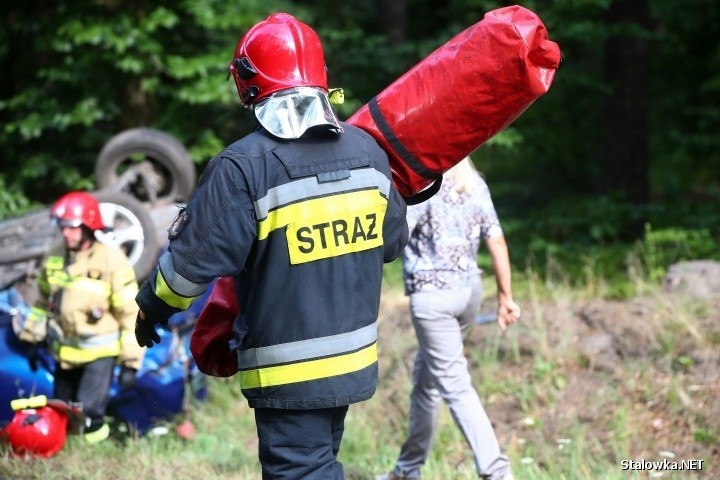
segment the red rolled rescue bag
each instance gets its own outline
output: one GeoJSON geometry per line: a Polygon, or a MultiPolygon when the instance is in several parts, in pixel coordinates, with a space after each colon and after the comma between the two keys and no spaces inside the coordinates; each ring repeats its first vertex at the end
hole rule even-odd
{"type": "MultiPolygon", "coordinates": [[[[481,21],[455,36],[394,82],[346,121],[369,132],[389,156],[394,184],[409,203],[416,203],[434,194],[432,183],[437,188],[442,174],[512,122],[539,97],[548,91],[561,58],[559,46],[548,39],[546,29],[536,14],[518,5],[489,11],[481,21]]],[[[236,353],[227,344],[233,337],[232,327],[239,310],[232,278],[224,277],[217,280],[205,306],[199,315],[190,340],[190,349],[200,370],[209,375],[227,378],[238,372],[236,353]]]]}
{"type": "Polygon", "coordinates": [[[229,377],[238,372],[237,352],[231,349],[229,343],[233,338],[233,323],[240,309],[236,297],[234,281],[232,277],[219,277],[212,286],[212,290],[205,305],[199,314],[190,339],[190,350],[200,371],[208,375],[219,377],[229,377]]]}
{"type": "Polygon", "coordinates": [[[452,38],[386,88],[346,121],[370,133],[389,155],[394,185],[406,200],[410,200],[435,182],[438,188],[441,175],[510,124],[550,87],[562,56],[557,44],[549,39],[546,29],[536,14],[518,5],[492,10],[479,22],[452,38]]]}

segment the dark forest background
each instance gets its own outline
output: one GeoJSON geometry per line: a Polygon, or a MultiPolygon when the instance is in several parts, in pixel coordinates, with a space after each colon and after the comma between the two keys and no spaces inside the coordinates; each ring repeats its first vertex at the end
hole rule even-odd
{"type": "Polygon", "coordinates": [[[514,264],[544,271],[549,263],[564,265],[571,277],[589,273],[612,275],[626,269],[627,252],[639,243],[663,255],[655,266],[689,258],[719,258],[720,180],[720,2],[710,0],[543,0],[516,2],[476,0],[274,1],[64,0],[3,2],[0,32],[0,220],[49,203],[69,189],[93,189],[93,164],[105,141],[123,129],[148,125],[171,133],[186,145],[200,173],[207,161],[225,145],[248,133],[254,125],[252,114],[241,107],[232,81],[227,81],[227,65],[239,36],[250,26],[273,11],[286,11],[309,23],[323,39],[331,87],[344,87],[346,102],[337,109],[344,119],[428,54],[494,8],[518,3],[538,13],[565,56],[550,90],[509,127],[479,149],[473,157],[479,169],[485,173],[510,244],[514,264]]]}

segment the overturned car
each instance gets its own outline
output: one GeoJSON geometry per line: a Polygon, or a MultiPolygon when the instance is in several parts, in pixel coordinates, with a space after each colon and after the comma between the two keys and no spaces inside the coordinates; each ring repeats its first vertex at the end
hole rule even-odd
{"type": "MultiPolygon", "coordinates": [[[[126,252],[135,270],[138,281],[142,281],[148,276],[161,252],[166,248],[167,229],[178,210],[191,194],[196,181],[196,170],[184,146],[173,137],[164,132],[148,128],[135,128],[120,133],[109,140],[99,153],[95,167],[96,191],[92,193],[99,200],[103,222],[107,226],[97,237],[102,242],[117,245],[126,252]]],[[[49,207],[35,210],[19,217],[0,221],[0,429],[12,420],[14,413],[10,401],[41,395],[52,396],[54,360],[45,348],[32,348],[18,339],[13,326],[27,313],[37,294],[34,284],[34,277],[45,255],[56,242],[62,241],[56,227],[51,224],[49,207]]],[[[184,411],[189,401],[205,399],[207,392],[206,378],[197,368],[189,350],[189,338],[202,302],[201,298],[194,307],[173,317],[165,328],[160,331],[161,344],[147,352],[134,387],[127,391],[120,391],[117,375],[111,387],[111,398],[108,412],[129,427],[142,433],[148,430],[159,420],[168,419],[184,411]]]]}

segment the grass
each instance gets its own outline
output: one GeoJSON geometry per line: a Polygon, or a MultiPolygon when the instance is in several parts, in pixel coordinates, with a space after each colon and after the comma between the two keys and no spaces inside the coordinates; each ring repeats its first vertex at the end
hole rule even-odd
{"type": "MultiPolygon", "coordinates": [[[[637,295],[624,302],[598,299],[598,289],[568,284],[558,269],[551,279],[528,271],[517,275],[516,296],[524,308],[523,321],[503,334],[492,324],[478,325],[470,335],[467,348],[473,380],[518,480],[597,480],[718,478],[717,443],[720,436],[720,409],[717,371],[720,305],[716,302],[669,298],[648,280],[633,288],[637,295]],[[598,332],[586,330],[593,311],[607,329],[615,326],[613,341],[622,358],[612,369],[598,369],[582,346],[584,340],[598,332]],[[633,471],[621,469],[621,460],[705,460],[703,472],[633,471]]],[[[173,433],[176,422],[167,423],[168,435],[135,437],[115,430],[109,442],[87,446],[78,436],[70,436],[63,451],[49,460],[13,459],[5,447],[0,452],[0,479],[204,479],[260,479],[254,419],[234,379],[212,379],[209,401],[192,405],[188,413],[198,432],[194,440],[184,441],[173,433]]],[[[416,346],[395,264],[388,270],[380,321],[380,386],[372,400],[350,407],[340,457],[349,480],[369,479],[392,468],[407,429],[411,364],[416,346]]],[[[477,479],[469,450],[444,407],[436,440],[422,476],[426,479],[477,479]]],[[[492,304],[494,282],[490,276],[485,280],[487,303],[492,304]]],[[[601,279],[588,275],[588,281],[598,288],[601,279]]]]}

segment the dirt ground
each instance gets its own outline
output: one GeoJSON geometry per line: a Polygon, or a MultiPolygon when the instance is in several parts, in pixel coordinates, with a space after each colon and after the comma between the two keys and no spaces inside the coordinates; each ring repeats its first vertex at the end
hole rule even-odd
{"type": "MultiPolygon", "coordinates": [[[[496,351],[498,366],[492,370],[492,384],[517,385],[516,393],[478,391],[502,445],[513,446],[533,441],[553,443],[583,431],[583,443],[591,454],[618,464],[625,459],[655,461],[705,459],[701,478],[720,478],[720,296],[699,299],[665,292],[625,301],[593,300],[571,301],[550,300],[523,305],[522,321],[501,336],[495,323],[477,325],[466,341],[466,352],[496,351]]],[[[400,293],[384,296],[380,328],[380,344],[389,346],[381,350],[381,374],[390,375],[400,356],[408,370],[416,349],[406,299],[400,293]]],[[[470,354],[473,378],[478,379],[482,372],[481,356],[470,354]]]]}

